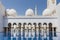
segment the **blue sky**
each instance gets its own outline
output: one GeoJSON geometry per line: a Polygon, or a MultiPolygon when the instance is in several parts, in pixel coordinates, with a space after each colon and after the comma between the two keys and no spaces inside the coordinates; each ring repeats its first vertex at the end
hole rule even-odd
{"type": "MultiPolygon", "coordinates": [[[[1,1],[5,7],[7,9],[12,8],[16,10],[19,16],[20,15],[25,15],[25,11],[29,8],[32,8],[34,10],[35,9],[35,5],[37,5],[38,9],[38,15],[41,15],[44,9],[46,8],[47,0],[1,0],[1,1]]],[[[59,4],[60,0],[57,0],[57,4],[58,2],[59,4]]]]}

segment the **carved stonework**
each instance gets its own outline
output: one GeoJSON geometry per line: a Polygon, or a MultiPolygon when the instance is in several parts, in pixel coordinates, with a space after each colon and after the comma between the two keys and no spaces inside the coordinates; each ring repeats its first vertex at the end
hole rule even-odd
{"type": "Polygon", "coordinates": [[[47,5],[48,7],[49,5],[49,0],[48,0],[47,5]]]}
{"type": "Polygon", "coordinates": [[[55,2],[55,0],[52,0],[53,5],[55,2]]]}
{"type": "Polygon", "coordinates": [[[56,13],[56,10],[53,10],[52,14],[56,13]]]}

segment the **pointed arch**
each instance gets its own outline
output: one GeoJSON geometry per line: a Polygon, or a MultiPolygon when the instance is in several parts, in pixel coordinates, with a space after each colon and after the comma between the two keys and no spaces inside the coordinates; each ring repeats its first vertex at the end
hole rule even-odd
{"type": "Polygon", "coordinates": [[[32,25],[32,23],[28,23],[28,25],[32,25]]]}
{"type": "Polygon", "coordinates": [[[18,22],[18,26],[21,31],[21,25],[23,24],[19,23],[18,22]]]}
{"type": "Polygon", "coordinates": [[[8,23],[8,27],[11,27],[11,23],[8,23]]]}
{"type": "Polygon", "coordinates": [[[22,24],[20,23],[18,23],[18,25],[20,28],[22,24]]]}
{"type": "Polygon", "coordinates": [[[15,23],[13,23],[13,25],[18,25],[15,23]]]}
{"type": "Polygon", "coordinates": [[[47,25],[47,23],[43,23],[43,25],[47,25]]]}
{"type": "Polygon", "coordinates": [[[11,31],[11,25],[13,24],[9,23],[8,24],[8,31],[11,31]]]}
{"type": "Polygon", "coordinates": [[[33,23],[33,24],[35,27],[35,32],[36,30],[37,23],[33,23]]]}
{"type": "Polygon", "coordinates": [[[33,23],[33,26],[34,24],[36,28],[37,23],[33,23]]]}
{"type": "Polygon", "coordinates": [[[42,25],[39,21],[38,25],[39,29],[39,34],[41,31],[41,27],[42,25]]]}
{"type": "Polygon", "coordinates": [[[24,26],[28,23],[23,23],[23,27],[24,26]]]}
{"type": "Polygon", "coordinates": [[[52,31],[53,27],[52,29],[52,23],[47,24],[49,25],[49,36],[53,37],[53,29],[52,31]]]}
{"type": "Polygon", "coordinates": [[[50,26],[48,27],[52,27],[52,23],[47,24],[50,26]]]}
{"type": "Polygon", "coordinates": [[[25,25],[28,23],[23,23],[23,28],[25,31],[25,25]]]}
{"type": "Polygon", "coordinates": [[[38,25],[40,28],[42,24],[40,23],[38,23],[38,25]]]}

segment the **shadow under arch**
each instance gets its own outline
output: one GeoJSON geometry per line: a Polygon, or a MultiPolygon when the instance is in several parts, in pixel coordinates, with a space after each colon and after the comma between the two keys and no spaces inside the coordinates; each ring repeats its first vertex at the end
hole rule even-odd
{"type": "Polygon", "coordinates": [[[49,28],[49,32],[52,32],[52,23],[50,23],[48,24],[49,28]]]}
{"type": "Polygon", "coordinates": [[[37,23],[33,23],[33,24],[35,28],[35,33],[36,31],[36,29],[37,23]]]}
{"type": "Polygon", "coordinates": [[[56,37],[57,36],[56,33],[56,27],[52,27],[53,24],[51,23],[49,23],[49,27],[51,32],[54,32],[54,35],[52,36],[56,37]]]}
{"type": "Polygon", "coordinates": [[[52,23],[50,23],[48,24],[49,28],[49,40],[53,40],[53,32],[52,27],[52,23]]]}
{"type": "Polygon", "coordinates": [[[13,22],[13,26],[18,24],[14,23],[13,22]]]}
{"type": "Polygon", "coordinates": [[[32,25],[32,23],[28,23],[28,25],[32,25]]]}
{"type": "Polygon", "coordinates": [[[23,23],[23,31],[25,31],[25,25],[27,25],[27,23],[23,23]]]}
{"type": "Polygon", "coordinates": [[[28,25],[27,29],[31,30],[32,28],[32,23],[28,23],[28,25]]]}
{"type": "Polygon", "coordinates": [[[43,23],[43,25],[47,25],[47,23],[43,23]]]}
{"type": "Polygon", "coordinates": [[[37,24],[37,23],[33,23],[33,24],[36,28],[37,24]]]}
{"type": "Polygon", "coordinates": [[[21,30],[21,27],[22,23],[18,23],[18,26],[21,30]]]}
{"type": "Polygon", "coordinates": [[[18,25],[20,33],[21,31],[21,29],[22,23],[19,22],[18,25]]]}
{"type": "Polygon", "coordinates": [[[10,23],[8,23],[8,31],[12,32],[11,31],[11,28],[12,24],[10,23]]]}
{"type": "Polygon", "coordinates": [[[48,27],[52,27],[52,23],[47,24],[50,26],[48,27]]]}
{"type": "Polygon", "coordinates": [[[27,26],[27,23],[23,23],[24,28],[25,26],[26,24],[27,26]]]}
{"type": "Polygon", "coordinates": [[[47,23],[43,23],[43,27],[45,28],[42,29],[46,28],[45,30],[47,31],[47,23]]]}
{"type": "Polygon", "coordinates": [[[14,22],[13,24],[13,28],[16,27],[17,27],[17,23],[14,22]]]}
{"type": "Polygon", "coordinates": [[[41,33],[42,22],[41,24],[39,21],[38,25],[39,29],[39,33],[41,33]]]}
{"type": "Polygon", "coordinates": [[[39,26],[41,26],[43,24],[39,22],[38,25],[39,26]]]}

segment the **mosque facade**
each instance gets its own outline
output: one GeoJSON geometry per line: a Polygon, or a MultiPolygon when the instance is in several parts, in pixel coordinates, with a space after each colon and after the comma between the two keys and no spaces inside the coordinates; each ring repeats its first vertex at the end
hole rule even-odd
{"type": "Polygon", "coordinates": [[[42,16],[38,16],[37,6],[35,7],[35,11],[32,11],[34,10],[30,8],[26,10],[25,15],[26,16],[18,16],[16,10],[12,9],[5,9],[5,8],[1,2],[0,3],[0,32],[4,33],[0,36],[4,38],[0,38],[2,40],[14,40],[15,37],[15,40],[59,40],[60,35],[59,37],[60,33],[59,35],[60,31],[59,32],[60,28],[59,25],[60,27],[60,21],[59,23],[60,19],[60,3],[56,4],[56,0],[47,0],[47,5],[46,9],[42,12],[42,16]]]}

